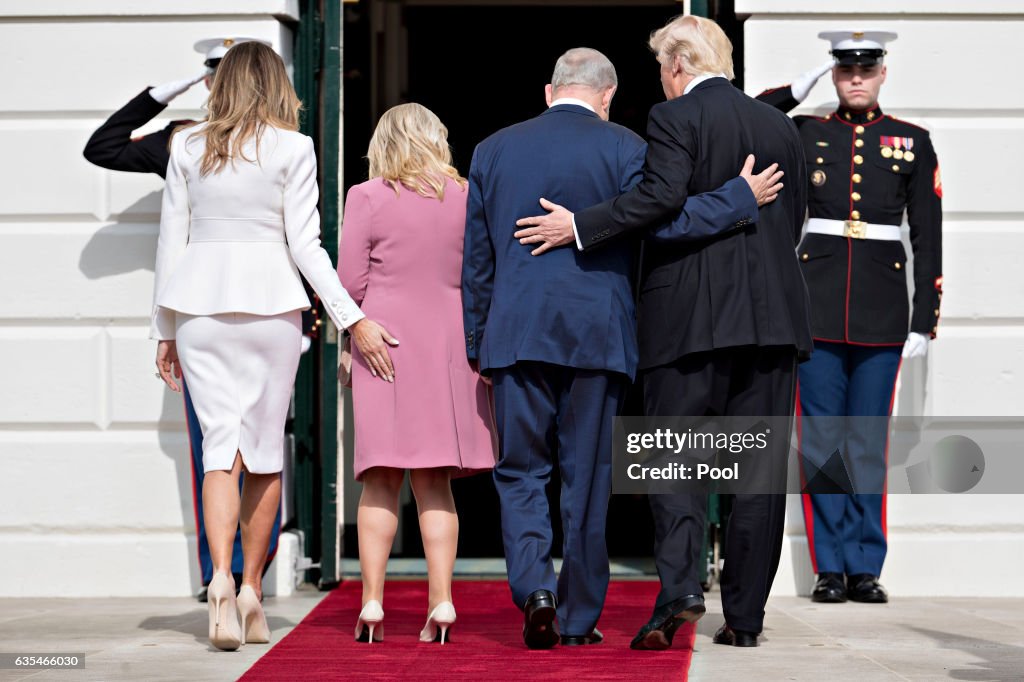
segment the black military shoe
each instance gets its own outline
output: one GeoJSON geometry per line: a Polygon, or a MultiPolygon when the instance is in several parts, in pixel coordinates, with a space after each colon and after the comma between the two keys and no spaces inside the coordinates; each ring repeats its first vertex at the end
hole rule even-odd
{"type": "Polygon", "coordinates": [[[811,594],[812,601],[820,603],[842,603],[847,601],[847,591],[843,574],[839,573],[824,572],[819,574],[818,579],[811,594]]]}
{"type": "Polygon", "coordinates": [[[686,595],[667,604],[656,608],[651,618],[639,631],[630,644],[630,648],[641,650],[663,650],[670,648],[676,630],[685,622],[693,623],[699,620],[704,614],[706,610],[703,595],[686,595]]]}
{"type": "Polygon", "coordinates": [[[847,596],[849,600],[864,603],[887,603],[888,599],[888,594],[884,587],[879,584],[877,577],[870,574],[857,574],[847,576],[847,596]]]}
{"type": "Polygon", "coordinates": [[[523,639],[529,649],[548,649],[553,647],[559,642],[559,634],[555,623],[556,613],[556,602],[555,595],[547,590],[537,590],[528,597],[524,606],[524,616],[523,639]]]}
{"type": "Polygon", "coordinates": [[[715,634],[713,638],[714,643],[739,647],[755,647],[759,646],[757,633],[739,630],[735,630],[724,624],[715,634]]]}
{"type": "Polygon", "coordinates": [[[594,644],[598,644],[603,642],[603,634],[595,627],[589,634],[577,636],[562,635],[559,642],[564,646],[568,646],[594,644]]]}

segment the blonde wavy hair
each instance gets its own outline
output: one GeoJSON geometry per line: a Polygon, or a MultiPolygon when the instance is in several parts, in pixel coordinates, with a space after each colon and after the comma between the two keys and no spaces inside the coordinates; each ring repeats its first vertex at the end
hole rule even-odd
{"type": "Polygon", "coordinates": [[[716,22],[705,18],[688,15],[681,15],[671,20],[663,27],[653,32],[650,38],[649,47],[660,59],[680,57],[682,70],[691,76],[710,75],[724,73],[729,80],[735,79],[732,56],[733,47],[731,42],[716,22]]]}
{"type": "Polygon", "coordinates": [[[467,182],[452,165],[452,154],[448,142],[448,130],[433,112],[418,103],[408,103],[395,106],[384,113],[378,122],[368,148],[369,173],[370,179],[381,178],[391,186],[398,196],[401,184],[423,196],[443,200],[445,191],[446,179],[452,179],[461,187],[466,188],[467,182]]]}
{"type": "Polygon", "coordinates": [[[205,136],[205,150],[200,168],[201,176],[217,173],[236,158],[253,161],[244,155],[244,146],[251,138],[255,138],[258,158],[259,142],[267,126],[294,131],[298,129],[298,115],[302,106],[289,79],[282,59],[268,45],[251,40],[231,47],[217,67],[207,104],[208,114],[205,127],[192,133],[189,137],[205,136]]]}

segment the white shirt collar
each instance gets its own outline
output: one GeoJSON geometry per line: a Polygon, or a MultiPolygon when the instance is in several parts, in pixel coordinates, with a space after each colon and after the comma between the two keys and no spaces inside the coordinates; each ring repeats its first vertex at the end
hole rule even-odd
{"type": "Polygon", "coordinates": [[[552,102],[549,108],[555,106],[568,104],[571,105],[581,106],[594,113],[596,112],[592,105],[580,99],[568,97],[561,97],[552,102]]]}
{"type": "Polygon", "coordinates": [[[699,84],[712,78],[720,77],[725,78],[727,77],[724,73],[719,73],[715,74],[703,74],[696,77],[686,86],[683,93],[684,95],[688,94],[699,84]]]}

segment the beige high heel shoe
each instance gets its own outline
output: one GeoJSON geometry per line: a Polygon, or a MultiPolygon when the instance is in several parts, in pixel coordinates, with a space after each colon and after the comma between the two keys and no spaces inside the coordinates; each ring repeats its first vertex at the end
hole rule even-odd
{"type": "Polygon", "coordinates": [[[359,615],[355,631],[355,639],[358,641],[371,643],[375,641],[379,642],[383,640],[383,627],[382,623],[384,616],[383,608],[380,602],[376,600],[370,600],[363,607],[359,615]]]}
{"type": "Polygon", "coordinates": [[[253,588],[249,585],[243,585],[237,597],[237,603],[241,618],[242,644],[253,643],[268,643],[270,639],[270,632],[262,606],[253,588]]]}
{"type": "Polygon", "coordinates": [[[427,622],[420,634],[419,638],[421,642],[434,642],[438,641],[443,645],[445,641],[447,631],[456,620],[456,613],[453,604],[449,601],[438,604],[430,613],[427,622]]]}
{"type": "Polygon", "coordinates": [[[236,606],[236,601],[233,580],[224,573],[215,573],[207,589],[207,594],[209,609],[209,641],[215,648],[227,651],[233,651],[238,649],[241,643],[241,635],[236,606]]]}

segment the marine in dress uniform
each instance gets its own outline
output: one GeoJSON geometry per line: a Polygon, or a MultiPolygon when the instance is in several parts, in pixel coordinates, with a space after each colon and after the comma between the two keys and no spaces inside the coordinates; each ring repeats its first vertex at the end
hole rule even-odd
{"type": "MultiPolygon", "coordinates": [[[[203,71],[195,76],[145,89],[109,118],[89,139],[84,150],[84,157],[95,165],[112,170],[156,174],[164,178],[169,160],[169,140],[178,127],[194,122],[190,120],[175,120],[157,132],[133,138],[131,133],[147,124],[163,111],[173,99],[200,81],[205,81],[208,87],[217,66],[232,45],[255,39],[240,37],[202,39],[193,46],[205,58],[203,71]]],[[[182,384],[192,461],[194,508],[196,520],[198,553],[203,587],[198,596],[200,601],[206,601],[206,588],[213,576],[213,566],[205,531],[201,494],[204,475],[202,460],[203,454],[203,435],[184,378],[182,384]]],[[[232,568],[236,585],[240,587],[243,562],[241,534],[237,531],[234,546],[232,568]]],[[[276,553],[281,520],[279,511],[268,551],[267,567],[276,553]]]]}
{"type": "MultiPolygon", "coordinates": [[[[812,559],[818,578],[811,598],[819,602],[887,602],[887,592],[878,582],[887,548],[884,484],[886,471],[888,421],[901,359],[924,355],[938,328],[942,290],[941,252],[942,188],[938,161],[927,130],[883,113],[876,98],[885,77],[885,44],[897,38],[895,33],[876,31],[833,31],[818,34],[831,42],[839,109],[825,117],[795,116],[805,151],[809,186],[808,221],[797,253],[810,296],[814,349],[811,359],[799,367],[799,414],[803,470],[805,484],[804,513],[812,559]],[[913,254],[914,301],[908,303],[907,258],[899,233],[906,212],[913,254]],[[836,419],[811,419],[843,416],[885,417],[851,421],[845,429],[836,419]]],[[[794,85],[764,92],[758,98],[787,112],[798,106],[824,68],[804,74],[794,85]]]]}

